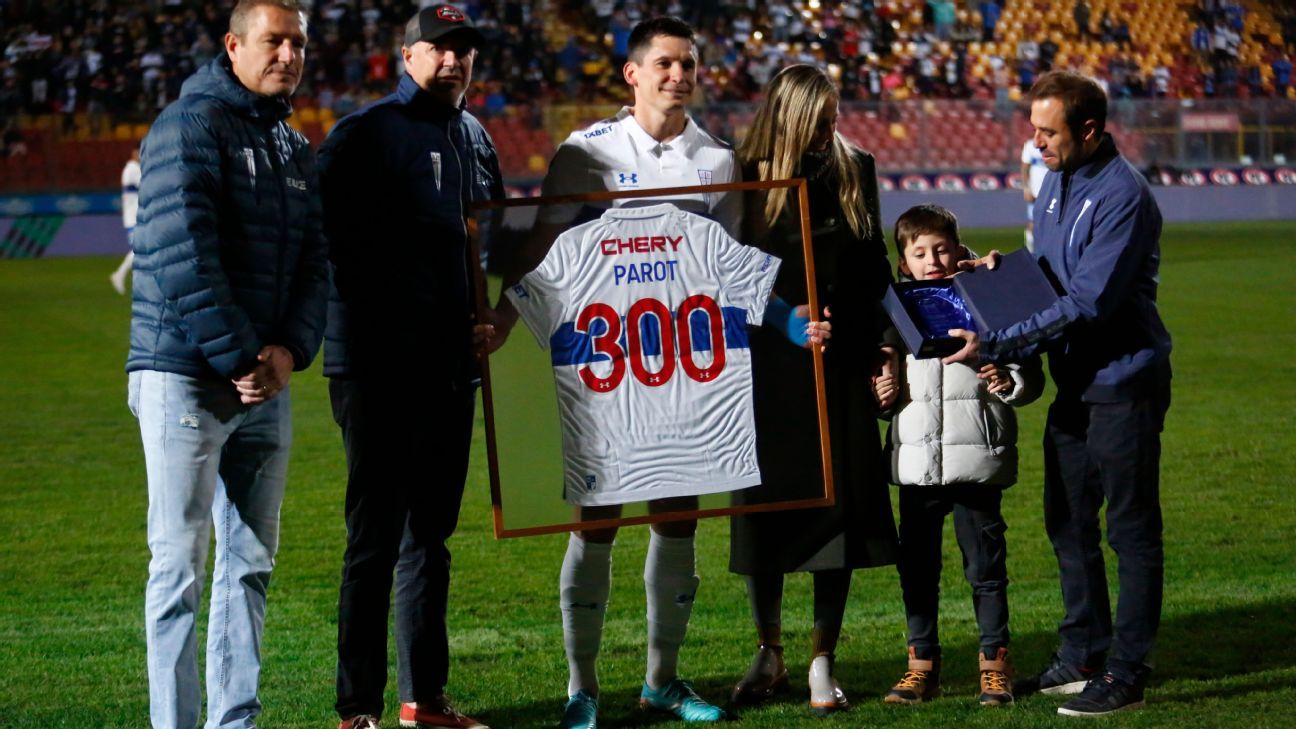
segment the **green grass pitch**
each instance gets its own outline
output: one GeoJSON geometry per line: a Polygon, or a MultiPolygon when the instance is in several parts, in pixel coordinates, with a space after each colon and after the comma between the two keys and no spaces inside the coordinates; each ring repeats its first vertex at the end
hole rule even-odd
{"type": "MultiPolygon", "coordinates": [[[[1296,222],[1169,226],[1163,239],[1161,310],[1175,338],[1173,403],[1165,432],[1162,481],[1167,557],[1164,616],[1147,709],[1106,720],[1105,726],[1279,727],[1296,725],[1296,505],[1295,396],[1296,222]]],[[[107,285],[115,260],[90,258],[0,263],[0,355],[5,381],[0,390],[0,727],[139,727],[148,724],[141,601],[147,566],[144,471],[136,426],[124,403],[129,304],[107,285]]],[[[561,708],[566,681],[555,589],[565,536],[493,540],[482,444],[478,438],[460,529],[452,544],[455,560],[450,622],[454,657],[450,690],[462,707],[497,728],[553,726],[561,708]]],[[[317,368],[294,378],[296,437],[264,644],[262,727],[331,727],[337,587],[342,549],[343,453],[317,368]]],[[[904,623],[896,572],[890,568],[857,572],[838,658],[839,676],[854,709],[823,721],[809,716],[805,693],[811,604],[807,577],[789,578],[784,620],[794,690],[765,708],[746,711],[740,721],[751,727],[1019,727],[1079,725],[1055,714],[1056,699],[1035,696],[1007,709],[983,709],[975,703],[976,634],[956,547],[947,531],[944,583],[945,698],[916,708],[884,706],[880,698],[904,669],[904,623]]],[[[1023,475],[1004,500],[1009,529],[1013,651],[1019,667],[1034,671],[1051,651],[1060,610],[1055,563],[1040,520],[1042,402],[1022,411],[1023,475]]],[[[703,580],[681,667],[705,697],[720,700],[744,670],[755,645],[742,583],[727,571],[727,520],[710,520],[699,528],[699,571],[703,580]]],[[[635,709],[644,663],[642,573],[646,529],[626,529],[619,540],[602,662],[604,727],[658,723],[635,709]]],[[[1016,247],[1020,230],[968,231],[968,242],[979,250],[1016,247]]],[[[396,727],[393,689],[384,726],[396,727]]],[[[436,479],[432,464],[408,477],[436,479]]]]}

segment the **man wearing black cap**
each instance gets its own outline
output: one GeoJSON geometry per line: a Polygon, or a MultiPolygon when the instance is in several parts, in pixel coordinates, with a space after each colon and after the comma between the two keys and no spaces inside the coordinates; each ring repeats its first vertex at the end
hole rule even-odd
{"type": "Polygon", "coordinates": [[[334,285],[326,336],[325,361],[334,416],[341,427],[348,465],[346,504],[347,541],[339,600],[337,707],[343,729],[377,729],[387,674],[387,622],[394,569],[400,724],[404,727],[485,727],[456,711],[444,694],[449,667],[446,619],[450,558],[446,542],[456,527],[467,468],[478,374],[474,357],[466,208],[471,201],[504,196],[495,147],[481,123],[462,108],[482,35],[460,9],[444,4],[423,9],[407,23],[402,54],[406,71],[393,94],[341,120],[320,148],[321,182],[334,285]]]}

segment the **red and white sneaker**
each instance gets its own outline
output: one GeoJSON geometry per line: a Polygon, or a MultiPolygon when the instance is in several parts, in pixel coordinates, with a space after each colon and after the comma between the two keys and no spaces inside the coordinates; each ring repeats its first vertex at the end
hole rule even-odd
{"type": "Polygon", "coordinates": [[[463,714],[454,708],[449,698],[443,694],[430,702],[403,703],[400,708],[400,726],[409,729],[432,729],[448,727],[455,729],[490,729],[487,725],[463,714]]]}

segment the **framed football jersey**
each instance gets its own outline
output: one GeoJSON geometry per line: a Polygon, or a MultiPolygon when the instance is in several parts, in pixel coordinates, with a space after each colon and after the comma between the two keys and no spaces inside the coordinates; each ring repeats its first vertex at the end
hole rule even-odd
{"type": "MultiPolygon", "coordinates": [[[[802,220],[801,260],[792,269],[806,272],[809,301],[785,302],[818,311],[804,181],[793,180],[557,196],[476,203],[474,214],[495,221],[490,235],[527,236],[537,263],[502,292],[520,317],[503,346],[482,361],[483,405],[495,531],[498,538],[828,505],[833,502],[822,355],[818,348],[797,346],[786,338],[753,348],[752,335],[761,331],[782,261],[772,253],[734,239],[719,222],[668,202],[673,195],[721,195],[790,187],[802,220]],[[759,451],[791,446],[786,442],[757,444],[759,412],[753,401],[753,357],[801,357],[807,382],[762,381],[760,387],[794,389],[803,394],[807,437],[794,439],[807,465],[791,490],[785,481],[776,488],[762,480],[759,451]],[[552,226],[544,210],[614,201],[598,217],[576,225],[552,226]],[[768,347],[786,349],[765,356],[768,347]]],[[[478,277],[479,307],[497,298],[502,282],[478,277]]]]}

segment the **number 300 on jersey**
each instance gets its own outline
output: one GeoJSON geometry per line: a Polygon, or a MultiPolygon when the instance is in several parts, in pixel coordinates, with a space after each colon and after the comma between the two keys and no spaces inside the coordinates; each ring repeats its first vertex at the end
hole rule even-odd
{"type": "Polygon", "coordinates": [[[674,313],[661,301],[651,298],[640,299],[632,304],[624,316],[624,338],[621,314],[605,303],[591,303],[580,312],[575,325],[576,333],[589,336],[593,353],[606,356],[611,371],[601,378],[588,363],[578,370],[579,377],[589,389],[598,392],[611,392],[621,384],[625,376],[628,362],[630,371],[639,382],[648,387],[659,387],[670,381],[678,366],[689,379],[702,383],[715,381],[725,368],[724,316],[714,298],[700,294],[686,298],[674,313]],[[707,349],[711,351],[711,362],[703,367],[696,362],[694,352],[707,349]],[[650,370],[646,358],[660,355],[661,365],[655,372],[650,370]],[[703,332],[704,342],[697,342],[698,335],[703,332]]]}

